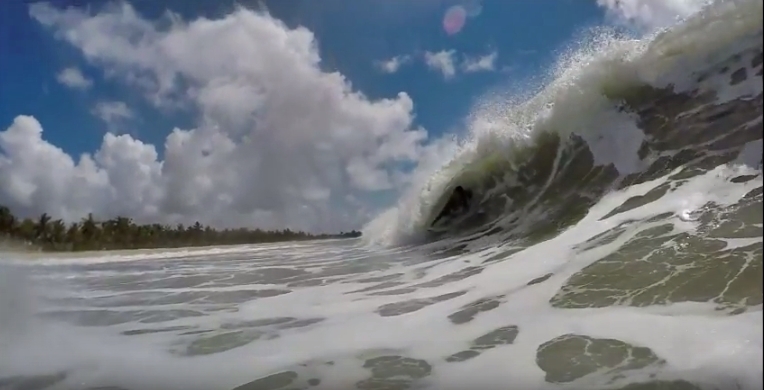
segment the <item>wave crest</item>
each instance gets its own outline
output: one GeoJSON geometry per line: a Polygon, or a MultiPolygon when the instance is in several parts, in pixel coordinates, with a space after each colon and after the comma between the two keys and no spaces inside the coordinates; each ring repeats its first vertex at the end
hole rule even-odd
{"type": "Polygon", "coordinates": [[[660,31],[642,39],[629,39],[605,29],[595,30],[574,49],[566,51],[551,70],[548,84],[528,99],[491,95],[478,104],[471,116],[470,139],[452,159],[420,186],[412,189],[396,207],[380,215],[364,229],[365,235],[387,244],[402,245],[440,238],[427,232],[427,226],[457,184],[473,189],[484,213],[471,215],[450,226],[447,236],[456,235],[502,233],[501,239],[538,240],[556,234],[585,215],[590,206],[609,191],[663,175],[683,165],[689,170],[708,169],[735,159],[747,142],[762,138],[755,130],[761,115],[762,1],[718,2],[672,29],[660,31]],[[735,80],[736,68],[751,76],[744,80],[735,80]],[[730,114],[730,104],[735,105],[734,115],[730,114]]]}

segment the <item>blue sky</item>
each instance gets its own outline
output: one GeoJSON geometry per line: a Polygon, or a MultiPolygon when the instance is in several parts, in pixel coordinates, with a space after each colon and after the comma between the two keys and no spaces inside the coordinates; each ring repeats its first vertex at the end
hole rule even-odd
{"type": "MultiPolygon", "coordinates": [[[[0,131],[10,128],[20,114],[36,119],[15,126],[42,127],[42,140],[33,141],[61,148],[71,161],[57,151],[48,163],[52,167],[74,165],[67,172],[40,174],[31,172],[35,165],[15,156],[15,164],[0,162],[0,201],[28,214],[49,211],[70,219],[83,212],[132,214],[135,218],[183,221],[196,219],[226,225],[230,209],[236,224],[309,228],[357,226],[394,200],[407,181],[401,178],[427,154],[437,154],[433,145],[450,133],[465,134],[465,119],[476,100],[489,91],[545,74],[561,50],[585,30],[606,23],[605,9],[592,0],[484,0],[479,14],[468,17],[460,33],[448,35],[442,26],[443,15],[450,6],[477,4],[474,0],[321,0],[283,0],[264,2],[271,17],[282,21],[297,50],[280,46],[281,28],[257,29],[268,22],[237,11],[236,3],[257,9],[258,3],[203,0],[132,1],[128,6],[100,1],[56,0],[33,12],[29,2],[0,1],[0,131]],[[246,50],[251,62],[265,61],[258,52],[293,54],[303,49],[296,27],[310,30],[320,60],[311,79],[273,97],[276,80],[297,80],[289,75],[259,78],[266,63],[221,76],[199,64],[219,58],[229,59],[209,66],[225,68],[246,50]],[[249,139],[261,149],[234,152],[219,146],[228,157],[248,155],[251,161],[235,164],[225,182],[214,182],[231,162],[204,165],[210,172],[190,168],[199,158],[172,164],[188,166],[182,174],[165,159],[167,136],[177,127],[185,138],[189,129],[208,129],[200,143],[211,144],[214,131],[233,144],[249,139]],[[301,121],[298,108],[283,115],[251,113],[244,99],[221,100],[243,85],[250,89],[236,92],[258,99],[264,107],[293,105],[302,109],[323,102],[300,103],[299,96],[320,93],[342,119],[307,116],[301,121]],[[231,39],[196,44],[208,31],[188,27],[200,17],[248,25],[240,30],[272,35],[250,43],[231,39]],[[186,22],[177,41],[194,48],[187,51],[161,43],[161,37],[173,27],[167,9],[186,22]],[[426,62],[440,52],[450,52],[455,74],[449,77],[426,62]],[[248,193],[231,182],[278,188],[267,194],[248,193]],[[383,71],[380,64],[396,57],[408,59],[393,73],[383,71]],[[493,55],[480,71],[465,71],[466,62],[493,55]],[[124,181],[141,179],[140,190],[127,199],[124,181]],[[337,131],[374,141],[352,146],[337,131]],[[363,103],[340,92],[331,84],[364,94],[363,103]],[[107,138],[124,149],[97,154],[107,138]],[[94,168],[78,162],[82,152],[95,156],[94,168]],[[182,178],[208,183],[193,189],[177,183],[182,178]],[[160,84],[168,74],[173,81],[168,96],[160,84]],[[327,132],[332,141],[320,146],[319,130],[327,132]],[[286,170],[274,175],[268,161],[286,170]],[[338,161],[325,162],[328,149],[338,161]],[[175,107],[164,103],[179,94],[175,107]],[[272,132],[265,123],[281,123],[272,132]],[[62,191],[56,195],[44,195],[42,191],[62,191]],[[336,72],[345,79],[323,76],[336,72]],[[294,157],[279,159],[290,152],[305,160],[294,157]],[[285,127],[294,128],[287,139],[285,127]],[[248,168],[261,173],[249,176],[248,168]],[[123,40],[111,45],[108,39],[123,40]],[[301,175],[314,170],[312,177],[301,175]]],[[[0,157],[13,154],[8,148],[32,147],[16,138],[16,143],[0,143],[0,157]]],[[[198,150],[202,158],[213,152],[198,150]]],[[[310,54],[299,54],[309,64],[310,54]]]]}
{"type": "MultiPolygon", "coordinates": [[[[373,0],[354,2],[342,0],[311,1],[305,0],[280,0],[265,3],[272,15],[292,27],[302,25],[316,33],[325,69],[339,71],[352,81],[354,87],[372,98],[390,97],[404,90],[414,99],[417,120],[430,132],[436,134],[453,130],[468,112],[474,99],[490,88],[512,79],[524,79],[546,68],[555,58],[555,50],[571,40],[575,33],[603,21],[605,12],[592,1],[554,0],[524,1],[484,1],[479,16],[469,18],[460,34],[449,36],[440,26],[444,12],[459,1],[422,1],[430,4],[410,5],[408,1],[373,0]],[[373,62],[425,51],[453,50],[462,55],[480,56],[493,51],[497,52],[496,68],[503,71],[462,75],[447,81],[420,62],[404,66],[394,74],[381,73],[373,62]]],[[[130,103],[138,114],[123,128],[144,141],[159,145],[174,126],[190,124],[184,115],[169,116],[154,110],[131,91],[103,80],[97,72],[92,70],[77,50],[54,39],[53,34],[31,18],[25,1],[0,2],[4,19],[0,31],[0,100],[0,122],[6,128],[18,114],[33,115],[45,125],[45,138],[70,153],[77,154],[97,149],[108,126],[91,112],[98,99],[117,97],[130,103]],[[89,78],[95,79],[94,87],[84,92],[57,83],[56,76],[61,68],[78,65],[89,78]]],[[[188,18],[221,16],[232,10],[234,2],[205,0],[132,1],[136,10],[150,18],[159,18],[165,9],[170,9],[188,18]]],[[[51,1],[57,7],[102,7],[103,1],[51,1]]]]}

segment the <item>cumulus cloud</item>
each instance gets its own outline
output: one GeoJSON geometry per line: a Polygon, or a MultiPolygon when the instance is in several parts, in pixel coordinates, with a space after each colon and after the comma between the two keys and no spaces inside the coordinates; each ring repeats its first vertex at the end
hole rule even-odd
{"type": "Polygon", "coordinates": [[[496,62],[498,55],[496,51],[480,56],[464,56],[457,68],[456,50],[443,50],[438,52],[425,52],[423,57],[425,65],[432,70],[441,73],[444,79],[449,80],[456,76],[457,70],[466,73],[471,73],[492,71],[496,71],[496,62]]]}
{"type": "Polygon", "coordinates": [[[159,106],[169,101],[191,109],[198,121],[192,129],[175,128],[164,141],[163,160],[158,157],[157,148],[126,135],[105,134],[99,149],[76,160],[42,138],[42,125],[33,117],[19,116],[0,136],[0,201],[27,215],[44,211],[66,218],[76,218],[90,211],[99,216],[129,215],[141,221],[186,222],[199,221],[219,226],[287,227],[312,230],[336,230],[357,227],[363,222],[354,208],[348,208],[347,199],[363,199],[365,193],[394,189],[410,174],[400,166],[416,164],[420,155],[428,155],[427,131],[412,124],[413,102],[405,92],[386,99],[371,100],[353,88],[340,72],[322,72],[315,36],[303,27],[291,29],[269,15],[240,8],[223,18],[183,21],[177,14],[157,22],[145,19],[126,3],[94,15],[76,8],[59,9],[40,3],[30,6],[30,15],[62,40],[80,50],[89,63],[132,88],[142,91],[149,101],[159,106]]]}
{"type": "Polygon", "coordinates": [[[679,19],[686,17],[702,9],[708,2],[708,0],[597,0],[598,5],[605,8],[610,15],[621,22],[635,24],[639,27],[649,29],[660,28],[670,26],[679,19]]]}
{"type": "Polygon", "coordinates": [[[456,73],[455,60],[455,50],[443,50],[438,52],[425,52],[424,57],[425,64],[431,69],[439,72],[443,75],[444,79],[450,79],[454,77],[456,73]]]}
{"type": "Polygon", "coordinates": [[[76,89],[86,89],[91,87],[93,83],[90,79],[86,78],[82,73],[77,67],[70,67],[62,70],[57,74],[57,78],[58,82],[68,87],[76,89]]]}
{"type": "Polygon", "coordinates": [[[7,130],[0,133],[0,201],[22,215],[33,215],[45,212],[70,220],[75,220],[92,211],[101,215],[114,214],[148,216],[157,213],[155,206],[161,195],[160,188],[154,185],[161,177],[162,163],[157,161],[157,154],[153,146],[144,144],[127,136],[105,135],[100,150],[93,155],[85,154],[77,162],[65,152],[42,139],[42,126],[35,118],[28,116],[18,116],[7,130]]]}
{"type": "Polygon", "coordinates": [[[469,73],[491,71],[495,70],[495,65],[498,54],[495,50],[483,56],[473,57],[466,57],[461,64],[461,68],[465,73],[469,73]]]}
{"type": "Polygon", "coordinates": [[[400,56],[396,56],[388,60],[384,61],[380,61],[375,63],[378,69],[384,73],[390,74],[395,73],[399,70],[401,66],[411,61],[411,57],[406,55],[402,55],[400,56]]]}
{"type": "Polygon", "coordinates": [[[133,111],[128,107],[126,103],[119,101],[103,101],[96,104],[92,111],[92,113],[111,127],[116,126],[123,122],[124,120],[132,118],[134,115],[133,111]]]}

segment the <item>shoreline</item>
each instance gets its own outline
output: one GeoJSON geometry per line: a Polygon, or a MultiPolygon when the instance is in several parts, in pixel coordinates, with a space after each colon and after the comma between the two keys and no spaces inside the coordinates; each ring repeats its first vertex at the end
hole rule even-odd
{"type": "Polygon", "coordinates": [[[9,240],[0,240],[0,258],[3,254],[26,255],[33,255],[37,256],[48,255],[53,255],[56,257],[89,257],[100,256],[105,254],[114,255],[134,255],[158,253],[167,253],[211,249],[215,248],[224,249],[229,249],[237,247],[247,247],[265,245],[288,243],[343,240],[355,239],[360,237],[322,237],[322,238],[278,240],[246,243],[234,243],[230,244],[224,243],[219,244],[207,243],[196,245],[172,246],[143,247],[139,248],[113,248],[72,250],[68,249],[46,249],[30,243],[14,243],[9,240]]]}
{"type": "Polygon", "coordinates": [[[48,213],[43,213],[36,220],[29,217],[22,218],[16,217],[8,207],[0,205],[0,250],[21,253],[76,253],[113,251],[160,250],[217,246],[252,245],[281,242],[308,241],[330,239],[355,238],[362,236],[362,232],[354,230],[330,234],[294,231],[289,228],[270,230],[243,227],[217,229],[199,222],[189,225],[180,224],[174,225],[155,223],[136,223],[132,218],[119,216],[104,220],[96,220],[92,213],[78,222],[67,222],[61,219],[53,219],[48,213]]]}

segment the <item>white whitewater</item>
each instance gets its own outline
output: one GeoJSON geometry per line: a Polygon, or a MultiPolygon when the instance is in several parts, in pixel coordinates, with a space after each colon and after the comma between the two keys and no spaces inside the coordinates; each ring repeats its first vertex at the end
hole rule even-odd
{"type": "Polygon", "coordinates": [[[0,254],[0,389],[29,390],[181,390],[626,389],[760,389],[764,384],[764,331],[762,311],[762,0],[722,2],[670,30],[639,40],[621,40],[604,33],[561,58],[546,87],[527,100],[490,98],[475,110],[472,139],[420,188],[415,188],[365,228],[363,239],[192,249],[90,254],[0,254]],[[455,182],[475,186],[492,219],[456,227],[446,236],[428,237],[422,225],[445,190],[455,182]]]}

